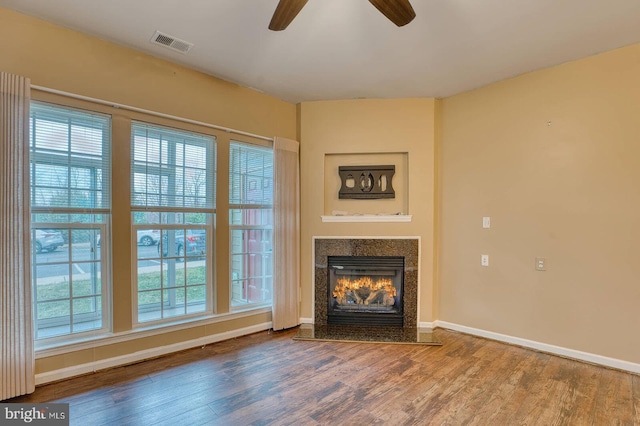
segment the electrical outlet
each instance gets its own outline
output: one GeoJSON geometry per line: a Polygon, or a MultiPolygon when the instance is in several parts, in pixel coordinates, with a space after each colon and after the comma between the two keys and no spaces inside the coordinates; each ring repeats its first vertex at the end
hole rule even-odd
{"type": "Polygon", "coordinates": [[[481,264],[484,268],[485,267],[489,266],[489,255],[482,255],[481,258],[481,264]]]}
{"type": "Polygon", "coordinates": [[[489,229],[491,226],[491,218],[489,217],[483,217],[483,228],[485,229],[489,229]]]}
{"type": "Polygon", "coordinates": [[[535,259],[535,269],[539,271],[545,271],[546,269],[546,260],[545,258],[537,257],[535,259]]]}

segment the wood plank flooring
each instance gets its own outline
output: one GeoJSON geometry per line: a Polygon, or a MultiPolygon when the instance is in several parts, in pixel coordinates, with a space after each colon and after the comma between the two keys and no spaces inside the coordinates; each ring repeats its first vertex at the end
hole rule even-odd
{"type": "Polygon", "coordinates": [[[295,331],[259,333],[144,362],[38,387],[35,393],[4,402],[65,402],[70,404],[71,425],[376,425],[640,425],[640,376],[625,373],[445,330],[435,330],[443,346],[429,346],[303,341],[292,341],[295,331]]]}

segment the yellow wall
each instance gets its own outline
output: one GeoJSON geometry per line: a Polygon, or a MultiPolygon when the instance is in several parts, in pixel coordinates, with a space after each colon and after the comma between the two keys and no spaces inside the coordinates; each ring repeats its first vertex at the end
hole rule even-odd
{"type": "MultiPolygon", "coordinates": [[[[435,99],[367,99],[359,100],[308,102],[302,103],[300,109],[301,175],[301,254],[302,294],[301,317],[312,318],[313,295],[312,270],[312,236],[421,236],[421,267],[419,321],[429,322],[434,320],[433,246],[434,222],[434,121],[435,99]],[[325,154],[380,153],[395,153],[406,152],[408,159],[408,213],[413,216],[411,223],[322,223],[321,218],[325,213],[324,183],[332,180],[324,178],[325,154]]],[[[368,202],[378,206],[375,200],[360,200],[361,213],[367,213],[368,202]]],[[[395,173],[405,173],[397,168],[395,173]]]]}
{"type": "Polygon", "coordinates": [[[187,118],[232,128],[269,137],[276,136],[296,138],[295,105],[277,99],[212,77],[154,57],[7,10],[0,7],[0,70],[31,78],[32,84],[187,118]]]}
{"type": "MultiPolygon", "coordinates": [[[[297,121],[295,105],[125,48],[4,9],[0,9],[0,70],[29,77],[31,84],[218,125],[266,136],[280,136],[296,138],[297,121]]],[[[65,103],[73,106],[96,109],[111,114],[113,118],[113,195],[112,203],[114,332],[128,335],[132,332],[131,273],[135,268],[131,259],[131,224],[129,186],[130,117],[176,126],[176,122],[136,114],[34,91],[32,95],[36,99],[65,103]]],[[[169,332],[85,350],[37,358],[36,373],[43,373],[174,344],[267,323],[271,316],[262,312],[250,316],[212,323],[204,321],[176,332],[169,332]]],[[[217,284],[216,301],[217,313],[229,313],[228,198],[224,189],[228,186],[228,163],[230,134],[190,125],[178,124],[187,129],[217,134],[218,186],[216,236],[216,274],[217,284]]]]}
{"type": "Polygon", "coordinates": [[[443,100],[440,154],[440,246],[439,320],[638,363],[640,359],[640,261],[640,189],[640,45],[636,45],[514,78],[443,100]],[[547,258],[547,271],[539,272],[533,268],[535,257],[547,258]],[[490,254],[490,267],[480,267],[480,254],[490,254]],[[491,216],[492,229],[482,229],[482,216],[491,216]]]}

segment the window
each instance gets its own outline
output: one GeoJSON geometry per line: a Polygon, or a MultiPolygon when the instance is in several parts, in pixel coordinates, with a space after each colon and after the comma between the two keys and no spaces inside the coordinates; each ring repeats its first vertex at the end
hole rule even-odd
{"type": "Polygon", "coordinates": [[[231,306],[236,308],[250,305],[271,303],[272,297],[273,263],[272,250],[273,234],[272,230],[273,218],[273,149],[239,142],[231,142],[230,151],[230,199],[231,277],[231,306]]]}
{"type": "Polygon", "coordinates": [[[137,321],[141,323],[166,320],[212,312],[211,294],[213,233],[215,189],[215,141],[212,137],[136,122],[132,123],[132,167],[131,178],[133,237],[137,262],[136,286],[137,292],[137,321]]]}
{"type": "Polygon", "coordinates": [[[109,116],[42,103],[32,102],[30,117],[30,162],[32,226],[31,235],[35,333],[36,339],[52,338],[108,329],[109,321],[109,263],[105,255],[109,239],[110,205],[110,169],[111,125],[109,116]]]}

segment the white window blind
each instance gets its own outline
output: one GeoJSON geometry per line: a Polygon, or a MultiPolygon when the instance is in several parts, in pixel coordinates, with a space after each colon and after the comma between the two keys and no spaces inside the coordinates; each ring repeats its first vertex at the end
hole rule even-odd
{"type": "Polygon", "coordinates": [[[230,150],[230,204],[241,205],[260,205],[271,206],[273,202],[273,152],[272,148],[261,147],[244,143],[231,141],[230,150]]]}
{"type": "Polygon", "coordinates": [[[110,116],[33,102],[31,106],[30,132],[31,166],[31,203],[33,212],[76,211],[80,213],[90,210],[95,213],[102,211],[107,212],[110,206],[110,157],[110,116]]]}
{"type": "Polygon", "coordinates": [[[132,123],[132,209],[137,210],[151,208],[157,210],[170,211],[174,209],[184,210],[201,209],[212,211],[215,207],[215,150],[213,138],[177,130],[148,125],[144,123],[132,123]]]}

